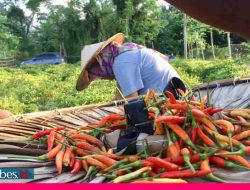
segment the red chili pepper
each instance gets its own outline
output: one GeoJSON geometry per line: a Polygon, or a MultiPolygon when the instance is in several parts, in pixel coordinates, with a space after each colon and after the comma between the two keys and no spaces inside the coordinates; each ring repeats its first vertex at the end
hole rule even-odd
{"type": "Polygon", "coordinates": [[[184,142],[181,138],[179,141],[179,145],[180,149],[184,147],[184,142]]]}
{"type": "Polygon", "coordinates": [[[185,117],[173,116],[160,116],[156,119],[156,123],[162,123],[169,122],[173,123],[180,124],[184,123],[185,119],[185,117]]]}
{"type": "Polygon", "coordinates": [[[205,176],[215,171],[214,169],[210,170],[199,170],[194,172],[190,170],[174,171],[165,172],[160,174],[160,177],[163,178],[183,178],[194,177],[205,176]]]}
{"type": "Polygon", "coordinates": [[[203,133],[202,129],[200,127],[197,127],[196,131],[197,129],[197,134],[202,141],[208,146],[214,146],[215,144],[207,135],[203,133]]]}
{"type": "Polygon", "coordinates": [[[82,167],[82,161],[78,159],[76,159],[74,165],[73,169],[71,170],[71,174],[75,174],[79,172],[82,167]]]}
{"type": "Polygon", "coordinates": [[[191,141],[195,144],[197,133],[197,129],[196,128],[198,127],[192,127],[190,130],[190,137],[191,141]]]}
{"type": "Polygon", "coordinates": [[[50,134],[52,130],[61,131],[59,130],[63,130],[66,128],[62,127],[57,127],[59,128],[45,130],[43,131],[38,132],[31,136],[33,137],[31,137],[33,140],[36,139],[40,138],[46,135],[49,135],[50,134]]]}
{"type": "Polygon", "coordinates": [[[148,119],[150,120],[155,118],[155,114],[150,112],[148,114],[148,119]]]}
{"type": "Polygon", "coordinates": [[[212,110],[208,111],[208,114],[212,116],[213,114],[223,111],[223,109],[221,108],[213,108],[212,110]]]}
{"type": "Polygon", "coordinates": [[[157,166],[163,168],[164,168],[168,171],[174,171],[179,169],[179,166],[170,162],[169,162],[157,157],[149,157],[148,156],[147,161],[151,162],[157,166]]]}
{"type": "Polygon", "coordinates": [[[242,143],[247,146],[250,146],[250,140],[243,140],[242,143]]]}
{"type": "Polygon", "coordinates": [[[187,106],[186,104],[177,104],[179,103],[173,104],[169,103],[165,103],[165,106],[169,109],[175,109],[180,110],[186,112],[188,109],[189,106],[189,110],[190,108],[192,113],[195,117],[204,118],[206,117],[206,115],[203,111],[199,110],[194,106],[190,105],[187,106]]]}
{"type": "Polygon", "coordinates": [[[110,115],[109,115],[101,119],[100,123],[99,121],[99,126],[104,126],[109,125],[114,121],[119,120],[123,120],[124,118],[125,117],[118,114],[112,114],[110,115]]]}
{"type": "MultiPolygon", "coordinates": [[[[180,156],[174,159],[170,160],[170,158],[169,158],[163,159],[167,161],[171,161],[171,162],[176,164],[179,165],[183,166],[185,163],[183,156],[180,156]]],[[[200,155],[196,154],[195,155],[191,155],[190,158],[190,162],[192,163],[196,163],[200,161],[201,161],[201,159],[200,155]]]]}
{"type": "Polygon", "coordinates": [[[212,156],[209,158],[211,163],[215,164],[220,167],[225,168],[241,168],[246,169],[246,167],[242,166],[230,161],[227,161],[222,158],[216,156],[212,156]]]}
{"type": "Polygon", "coordinates": [[[214,107],[209,107],[205,109],[204,108],[203,112],[210,115],[209,113],[213,108],[214,107]]]}
{"type": "Polygon", "coordinates": [[[176,100],[175,96],[171,93],[173,92],[167,91],[165,92],[168,97],[170,101],[170,103],[175,104],[176,102],[176,100]]]}
{"type": "Polygon", "coordinates": [[[158,174],[161,173],[166,172],[166,169],[165,168],[161,168],[157,167],[159,168],[153,168],[153,171],[158,174]]]}
{"type": "MultiPolygon", "coordinates": [[[[126,119],[122,120],[119,120],[115,121],[112,123],[110,128],[108,129],[112,130],[125,129],[126,127],[126,119]]],[[[150,113],[148,114],[152,114],[154,113],[150,113]]]]}
{"type": "Polygon", "coordinates": [[[156,173],[152,171],[151,171],[148,173],[149,177],[153,177],[156,176],[156,173]]]}
{"type": "Polygon", "coordinates": [[[161,114],[165,114],[166,113],[166,109],[163,107],[160,109],[161,113],[161,114]]]}

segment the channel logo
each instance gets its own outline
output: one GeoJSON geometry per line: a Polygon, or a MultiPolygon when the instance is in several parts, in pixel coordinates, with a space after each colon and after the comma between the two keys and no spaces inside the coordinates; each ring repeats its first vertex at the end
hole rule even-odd
{"type": "Polygon", "coordinates": [[[27,179],[34,179],[34,169],[32,168],[0,168],[0,180],[2,179],[11,180],[11,179],[15,180],[22,179],[22,180],[27,179]]]}

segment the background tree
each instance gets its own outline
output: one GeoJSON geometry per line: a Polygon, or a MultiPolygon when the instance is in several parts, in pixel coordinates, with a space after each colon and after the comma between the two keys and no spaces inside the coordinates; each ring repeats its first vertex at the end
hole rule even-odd
{"type": "Polygon", "coordinates": [[[5,26],[6,22],[6,17],[3,16],[1,12],[0,14],[0,57],[7,57],[15,55],[18,49],[19,41],[18,37],[13,34],[11,34],[5,26]]]}
{"type": "MultiPolygon", "coordinates": [[[[118,32],[122,32],[126,34],[127,40],[142,44],[156,49],[166,54],[174,54],[183,57],[184,53],[183,42],[184,44],[183,33],[183,14],[171,5],[169,8],[163,6],[159,6],[155,0],[70,0],[67,6],[56,6],[51,3],[51,0],[24,0],[20,1],[14,0],[2,0],[0,3],[0,11],[5,20],[0,22],[2,22],[1,30],[2,36],[7,34],[13,41],[13,47],[17,48],[15,52],[19,55],[20,59],[27,59],[41,52],[54,51],[62,51],[67,57],[69,62],[75,62],[79,60],[81,47],[87,44],[99,42],[104,40],[118,32]],[[48,13],[41,12],[41,5],[46,6],[49,11],[48,13]],[[30,10],[28,14],[26,10],[30,10]],[[22,7],[25,6],[25,11],[22,7]]],[[[219,54],[225,54],[224,48],[222,52],[218,47],[228,47],[228,43],[227,36],[220,31],[209,27],[190,18],[187,25],[188,31],[187,41],[189,58],[202,58],[213,57],[214,54],[219,57],[224,57],[219,54]],[[207,50],[211,51],[208,56],[207,50]],[[215,50],[209,50],[210,47],[215,50]],[[214,40],[212,41],[212,35],[214,40]]],[[[245,41],[232,33],[230,36],[231,44],[238,44],[245,41]]],[[[7,35],[4,39],[8,39],[7,35]]]]}
{"type": "Polygon", "coordinates": [[[166,7],[162,7],[162,13],[160,19],[162,20],[163,24],[164,27],[162,28],[157,36],[154,41],[155,47],[158,50],[168,55],[172,53],[176,55],[182,56],[183,54],[183,41],[184,43],[183,36],[183,14],[174,7],[170,6],[168,10],[166,7]]]}

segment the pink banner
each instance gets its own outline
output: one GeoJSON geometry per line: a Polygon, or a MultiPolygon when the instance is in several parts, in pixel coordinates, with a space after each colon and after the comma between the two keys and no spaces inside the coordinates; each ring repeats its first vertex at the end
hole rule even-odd
{"type": "Polygon", "coordinates": [[[121,190],[128,190],[128,188],[136,190],[181,190],[202,190],[206,189],[217,190],[224,190],[222,189],[231,190],[236,190],[236,188],[240,188],[240,190],[246,189],[250,189],[250,184],[208,184],[202,183],[204,184],[0,184],[0,188],[2,189],[11,190],[25,190],[29,189],[36,190],[48,190],[54,188],[56,188],[62,190],[77,189],[81,190],[86,188],[93,190],[111,190],[115,188],[121,190]]]}

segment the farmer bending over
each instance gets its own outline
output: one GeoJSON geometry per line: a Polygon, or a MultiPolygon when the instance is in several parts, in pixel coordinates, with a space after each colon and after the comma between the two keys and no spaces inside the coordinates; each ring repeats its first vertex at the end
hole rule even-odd
{"type": "Polygon", "coordinates": [[[82,58],[81,65],[82,71],[77,81],[76,88],[79,91],[85,88],[93,81],[97,79],[109,79],[111,80],[116,79],[119,87],[126,98],[135,97],[146,94],[148,89],[154,89],[155,91],[160,93],[166,90],[169,90],[177,96],[177,92],[176,89],[179,88],[185,91],[185,87],[178,74],[168,62],[166,56],[156,51],[134,43],[124,43],[124,34],[118,33],[107,40],[107,41],[85,46],[82,52],[82,58]]]}

